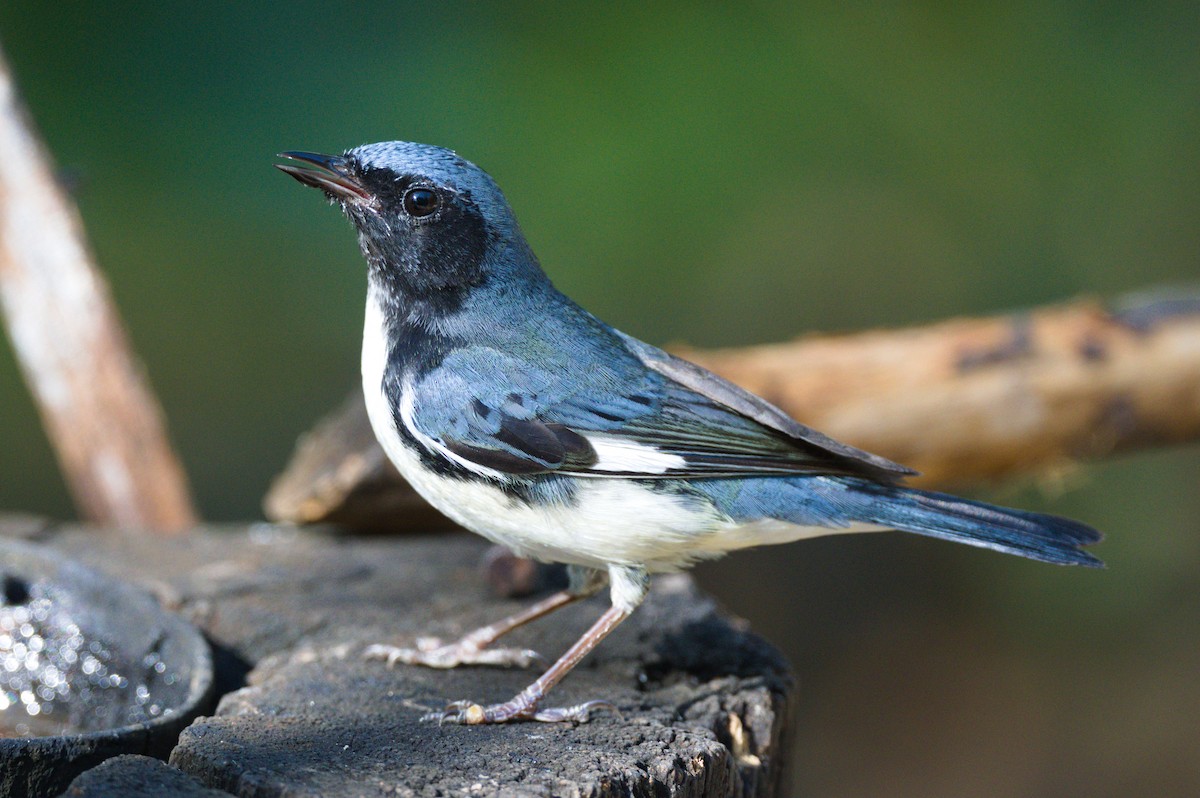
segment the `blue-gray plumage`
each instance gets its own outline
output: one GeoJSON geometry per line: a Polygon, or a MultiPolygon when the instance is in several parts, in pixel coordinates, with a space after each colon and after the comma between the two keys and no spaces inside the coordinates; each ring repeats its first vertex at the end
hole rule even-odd
{"type": "Polygon", "coordinates": [[[913,471],[808,429],[763,400],[687,361],[618,332],[554,289],[529,248],[501,191],[486,173],[445,148],[391,141],[360,147],[338,156],[285,152],[284,172],[321,190],[353,220],[369,270],[362,366],[365,398],[374,431],[392,461],[421,495],[459,523],[520,553],[571,566],[572,586],[522,613],[451,642],[420,641],[415,649],[372,647],[370,654],[401,662],[447,667],[465,663],[528,664],[532,652],[487,647],[504,632],[611,583],[613,606],[554,666],[513,700],[488,707],[461,701],[434,715],[440,722],[491,723],[520,719],[582,720],[603,701],[547,710],[538,706],[545,693],[642,601],[649,573],[673,571],[732,550],[826,534],[894,529],[985,547],[1052,563],[1097,566],[1101,562],[1080,548],[1100,539],[1096,530],[1077,522],[904,487],[900,482],[913,471]]]}

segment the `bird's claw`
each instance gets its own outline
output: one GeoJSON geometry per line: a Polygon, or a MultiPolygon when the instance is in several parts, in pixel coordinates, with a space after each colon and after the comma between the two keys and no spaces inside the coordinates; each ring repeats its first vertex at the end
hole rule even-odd
{"type": "Polygon", "coordinates": [[[592,711],[601,709],[611,711],[620,717],[620,712],[610,701],[594,700],[571,706],[537,709],[536,704],[529,704],[518,699],[502,704],[483,706],[468,700],[452,702],[440,711],[429,713],[421,717],[421,722],[437,722],[439,726],[445,724],[472,725],[495,724],[519,721],[558,722],[569,722],[584,723],[590,721],[592,711]]]}
{"type": "Polygon", "coordinates": [[[439,639],[426,637],[417,639],[415,648],[408,648],[377,644],[369,646],[363,651],[363,656],[368,659],[385,661],[388,667],[393,667],[398,663],[444,669],[454,668],[463,665],[480,665],[502,667],[528,668],[535,664],[549,664],[538,652],[527,649],[503,648],[481,648],[465,639],[445,645],[439,639]]]}
{"type": "Polygon", "coordinates": [[[623,718],[618,708],[610,702],[597,699],[566,707],[557,707],[540,710],[533,715],[533,720],[541,722],[570,722],[585,723],[590,720],[592,712],[596,710],[607,710],[616,715],[619,720],[623,718]]]}

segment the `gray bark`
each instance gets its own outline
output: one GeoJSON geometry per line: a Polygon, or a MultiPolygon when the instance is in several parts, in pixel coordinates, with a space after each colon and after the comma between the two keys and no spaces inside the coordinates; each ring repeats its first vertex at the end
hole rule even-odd
{"type": "MultiPolygon", "coordinates": [[[[13,531],[108,573],[147,586],[165,603],[202,628],[215,646],[218,691],[225,693],[213,717],[201,718],[184,731],[169,762],[203,786],[245,796],[480,795],[535,796],[582,795],[760,796],[780,794],[787,723],[795,686],[786,663],[774,648],[722,614],[684,575],[659,578],[647,602],[549,695],[551,705],[603,698],[617,704],[622,716],[602,713],[583,725],[523,723],[497,727],[442,727],[417,722],[420,715],[456,699],[505,701],[534,678],[536,671],[469,668],[441,671],[365,661],[360,652],[372,642],[410,642],[421,633],[449,637],[513,611],[521,602],[491,598],[480,570],[486,545],[468,535],[354,539],[267,525],[198,530],[183,538],[163,539],[87,528],[38,527],[25,519],[13,531]]],[[[596,597],[513,633],[511,643],[557,657],[606,606],[605,597],[596,597]]],[[[159,779],[158,767],[134,758],[111,764],[104,774],[85,774],[75,785],[84,795],[129,770],[159,779]]]]}

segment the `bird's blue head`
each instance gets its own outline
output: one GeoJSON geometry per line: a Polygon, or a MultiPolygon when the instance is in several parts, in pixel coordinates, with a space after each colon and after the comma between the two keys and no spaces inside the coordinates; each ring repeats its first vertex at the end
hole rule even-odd
{"type": "Polygon", "coordinates": [[[426,315],[449,312],[461,304],[467,294],[492,281],[516,277],[545,279],[521,233],[502,191],[486,172],[446,148],[396,141],[364,145],[335,156],[293,151],[280,154],[290,162],[277,166],[304,184],[321,189],[332,202],[340,206],[358,229],[360,245],[369,265],[372,285],[397,304],[426,315]]]}

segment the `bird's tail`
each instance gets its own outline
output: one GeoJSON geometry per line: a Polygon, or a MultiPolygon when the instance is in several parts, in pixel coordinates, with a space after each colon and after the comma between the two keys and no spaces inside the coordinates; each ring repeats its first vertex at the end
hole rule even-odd
{"type": "Polygon", "coordinates": [[[1050,563],[1102,567],[1101,561],[1081,548],[1102,539],[1099,532],[1085,524],[1065,518],[987,504],[945,494],[874,482],[854,477],[816,476],[785,479],[760,478],[728,482],[717,481],[692,483],[708,495],[737,525],[723,534],[717,544],[726,550],[794,540],[818,535],[868,531],[899,530],[996,550],[1050,563]]]}
{"type": "Polygon", "coordinates": [[[1102,535],[1091,527],[1071,519],[987,504],[945,494],[908,488],[859,483],[853,486],[851,493],[863,501],[852,513],[858,521],[876,524],[894,529],[978,546],[1055,564],[1103,567],[1103,562],[1080,547],[1101,541],[1102,535]]]}

